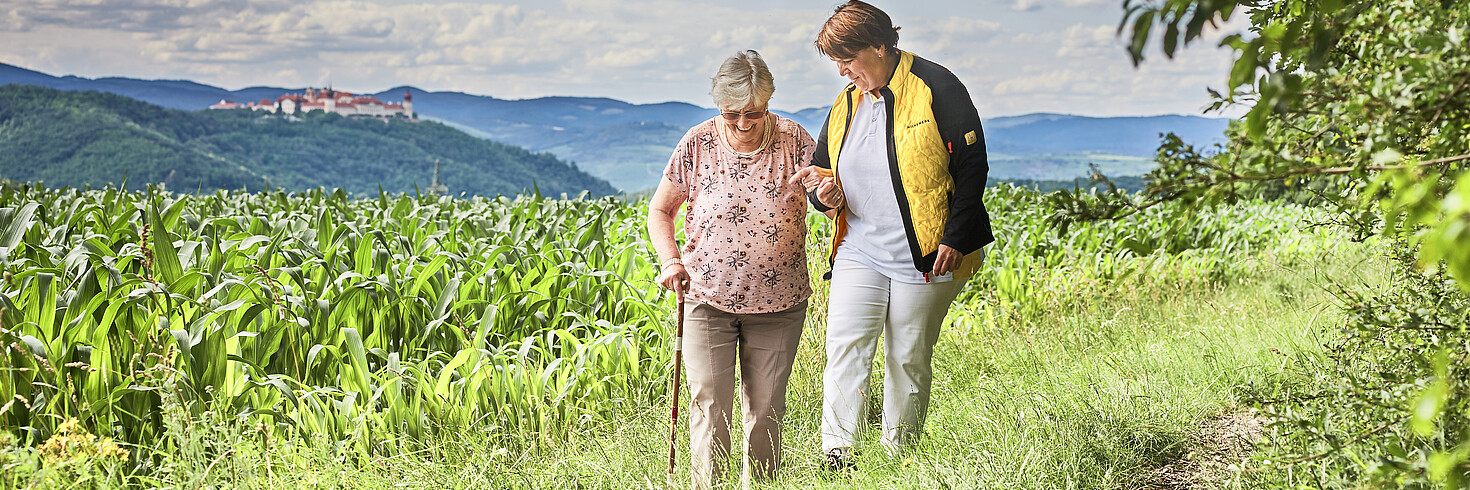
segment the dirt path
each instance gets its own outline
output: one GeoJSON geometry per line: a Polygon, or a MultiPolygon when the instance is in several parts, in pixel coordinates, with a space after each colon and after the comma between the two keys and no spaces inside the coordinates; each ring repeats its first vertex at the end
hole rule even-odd
{"type": "Polygon", "coordinates": [[[1207,420],[1200,426],[1192,437],[1192,447],[1186,455],[1155,470],[1151,475],[1145,488],[1161,490],[1187,490],[1215,488],[1231,476],[1230,466],[1243,464],[1264,431],[1265,418],[1248,410],[1234,410],[1207,420]]]}

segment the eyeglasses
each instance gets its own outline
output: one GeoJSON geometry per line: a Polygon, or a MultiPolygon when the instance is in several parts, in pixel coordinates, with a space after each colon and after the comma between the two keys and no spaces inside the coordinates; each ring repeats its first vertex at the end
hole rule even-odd
{"type": "Polygon", "coordinates": [[[737,121],[743,117],[748,120],[753,120],[765,117],[768,112],[767,110],[756,110],[758,111],[738,112],[721,112],[721,116],[728,121],[737,121]]]}

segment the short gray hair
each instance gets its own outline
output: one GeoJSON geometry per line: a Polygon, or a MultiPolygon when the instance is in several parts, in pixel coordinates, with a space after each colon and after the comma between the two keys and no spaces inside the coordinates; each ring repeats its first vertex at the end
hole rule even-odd
{"type": "Polygon", "coordinates": [[[712,79],[712,89],[710,93],[717,108],[740,108],[766,105],[774,92],[774,84],[772,76],[766,64],[759,54],[752,49],[738,52],[725,60],[717,73],[712,79]]]}

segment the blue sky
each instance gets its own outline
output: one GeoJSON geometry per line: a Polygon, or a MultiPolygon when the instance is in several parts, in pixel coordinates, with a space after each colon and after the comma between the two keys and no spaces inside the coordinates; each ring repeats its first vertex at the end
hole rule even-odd
{"type": "MultiPolygon", "coordinates": [[[[373,92],[400,85],[513,99],[558,95],[609,97],[636,103],[682,101],[709,107],[709,78],[723,59],[741,48],[761,51],[777,79],[772,107],[791,111],[828,104],[846,80],[811,47],[816,31],[839,2],[667,0],[434,1],[421,0],[0,0],[0,62],[58,75],[191,80],[232,89],[254,86],[302,87],[331,85],[344,91],[373,92]]],[[[1122,0],[872,0],[901,26],[899,46],[948,67],[965,82],[983,117],[1053,112],[1098,116],[1198,113],[1208,102],[1206,87],[1220,87],[1229,71],[1230,51],[1215,46],[1215,38],[1244,29],[1242,15],[1170,61],[1157,54],[1140,69],[1132,68],[1116,34],[1122,0]]]]}

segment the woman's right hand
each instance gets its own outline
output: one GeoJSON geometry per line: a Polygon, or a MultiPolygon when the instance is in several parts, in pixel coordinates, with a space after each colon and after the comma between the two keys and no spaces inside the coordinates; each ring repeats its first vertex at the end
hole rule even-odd
{"type": "Polygon", "coordinates": [[[665,288],[676,292],[677,298],[682,303],[684,299],[684,294],[687,290],[690,277],[682,263],[671,263],[661,271],[658,281],[661,286],[665,288]]]}

